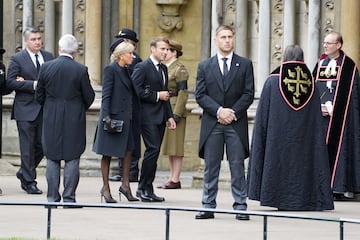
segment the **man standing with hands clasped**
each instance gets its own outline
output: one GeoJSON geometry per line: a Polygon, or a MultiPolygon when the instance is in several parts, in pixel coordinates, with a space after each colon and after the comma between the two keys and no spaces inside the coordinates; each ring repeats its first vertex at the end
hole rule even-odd
{"type": "Polygon", "coordinates": [[[37,84],[38,74],[41,65],[45,62],[54,59],[53,55],[46,51],[42,50],[42,35],[39,29],[33,28],[26,28],[23,33],[24,41],[26,48],[12,56],[8,69],[7,89],[11,90],[15,90],[16,94],[14,100],[11,118],[16,120],[19,136],[21,160],[21,164],[20,168],[16,174],[17,178],[21,181],[21,188],[29,194],[42,194],[42,191],[37,187],[36,176],[36,168],[44,156],[41,144],[42,124],[42,106],[35,100],[34,95],[37,84]]]}
{"type": "MultiPolygon", "coordinates": [[[[218,188],[218,181],[221,164],[224,154],[224,145],[226,145],[226,153],[230,168],[231,176],[231,189],[234,200],[233,206],[234,210],[246,210],[247,189],[245,177],[244,159],[249,156],[248,125],[247,110],[253,101],[254,95],[254,85],[253,66],[251,60],[239,56],[233,53],[234,36],[234,32],[232,28],[228,26],[219,26],[216,30],[215,42],[218,48],[218,52],[215,56],[200,63],[198,67],[195,93],[198,104],[202,107],[203,111],[201,126],[199,146],[199,157],[204,158],[205,163],[202,205],[205,208],[216,208],[216,199],[218,188]]],[[[206,219],[215,218],[212,212],[202,211],[195,216],[196,219],[206,219]]],[[[236,214],[236,219],[241,220],[249,220],[249,216],[245,214],[236,214]]]]}
{"type": "Polygon", "coordinates": [[[143,139],[146,148],[144,154],[138,188],[136,195],[144,202],[161,202],[166,200],[154,194],[153,184],[157,167],[157,163],[167,121],[169,129],[175,129],[176,125],[169,100],[170,95],[167,89],[168,81],[168,73],[166,65],[162,64],[161,61],[165,60],[166,55],[169,48],[169,43],[168,39],[161,37],[156,37],[150,43],[150,49],[151,53],[150,57],[146,60],[137,64],[132,75],[132,78],[137,88],[141,103],[141,132],[143,139]]]}

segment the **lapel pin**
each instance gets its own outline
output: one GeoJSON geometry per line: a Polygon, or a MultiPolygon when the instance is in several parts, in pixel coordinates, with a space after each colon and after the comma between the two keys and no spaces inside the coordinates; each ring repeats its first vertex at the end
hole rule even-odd
{"type": "Polygon", "coordinates": [[[236,63],[237,68],[239,65],[239,63],[236,63]]]}

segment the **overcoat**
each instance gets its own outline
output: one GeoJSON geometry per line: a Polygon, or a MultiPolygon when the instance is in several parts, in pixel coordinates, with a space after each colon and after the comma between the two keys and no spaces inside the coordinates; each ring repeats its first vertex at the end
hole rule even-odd
{"type": "Polygon", "coordinates": [[[87,67],[75,61],[71,58],[67,56],[60,56],[54,60],[45,63],[40,67],[39,79],[36,94],[36,99],[43,107],[43,124],[42,141],[44,153],[47,158],[53,160],[70,160],[80,158],[80,155],[84,152],[86,144],[86,111],[94,101],[95,95],[94,91],[90,83],[87,67]]]}
{"type": "Polygon", "coordinates": [[[101,110],[94,140],[93,151],[99,154],[116,157],[123,158],[127,149],[129,136],[131,129],[131,123],[134,113],[134,106],[138,106],[139,102],[137,94],[127,68],[120,67],[117,62],[114,62],[104,68],[102,95],[102,103],[101,110]],[[109,133],[104,130],[104,124],[102,119],[108,115],[111,119],[121,120],[124,121],[123,129],[121,133],[109,133]]]}

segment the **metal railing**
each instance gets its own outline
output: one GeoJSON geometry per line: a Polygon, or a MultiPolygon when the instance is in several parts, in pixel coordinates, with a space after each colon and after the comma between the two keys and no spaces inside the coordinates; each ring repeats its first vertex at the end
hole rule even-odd
{"type": "Polygon", "coordinates": [[[166,217],[165,239],[168,240],[170,239],[170,211],[186,211],[195,212],[204,211],[216,213],[227,214],[236,214],[240,213],[252,216],[258,216],[263,217],[263,240],[267,240],[268,226],[268,217],[279,218],[285,218],[296,219],[311,220],[320,221],[335,222],[339,223],[339,239],[344,240],[344,223],[360,224],[360,219],[339,218],[310,216],[293,214],[275,213],[256,211],[223,210],[221,209],[198,208],[169,206],[160,206],[156,205],[152,206],[148,205],[130,205],[108,204],[98,204],[76,203],[56,203],[46,202],[48,203],[40,202],[0,202],[0,205],[25,206],[39,206],[47,208],[47,239],[51,239],[51,215],[52,209],[59,207],[71,207],[94,208],[112,208],[152,210],[160,210],[165,211],[166,217]]]}

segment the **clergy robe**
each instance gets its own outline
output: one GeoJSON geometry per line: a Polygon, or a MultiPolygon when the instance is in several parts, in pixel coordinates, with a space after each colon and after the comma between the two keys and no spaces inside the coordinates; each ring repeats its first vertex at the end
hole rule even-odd
{"type": "Polygon", "coordinates": [[[321,56],[318,63],[315,68],[313,73],[319,93],[321,97],[321,103],[332,102],[333,108],[332,116],[323,117],[323,128],[326,133],[326,140],[328,147],[331,176],[331,182],[334,193],[344,193],[349,192],[356,193],[360,193],[360,81],[358,70],[353,60],[342,51],[336,61],[336,68],[328,74],[325,74],[326,67],[330,61],[329,57],[325,55],[321,56]]]}
{"type": "Polygon", "coordinates": [[[269,76],[264,85],[259,102],[254,126],[249,163],[248,183],[249,199],[260,201],[260,205],[273,207],[283,210],[291,210],[298,211],[307,210],[311,211],[330,210],[334,208],[330,182],[329,164],[324,131],[319,131],[322,121],[319,96],[315,88],[313,79],[309,70],[303,62],[285,62],[269,76]]]}

